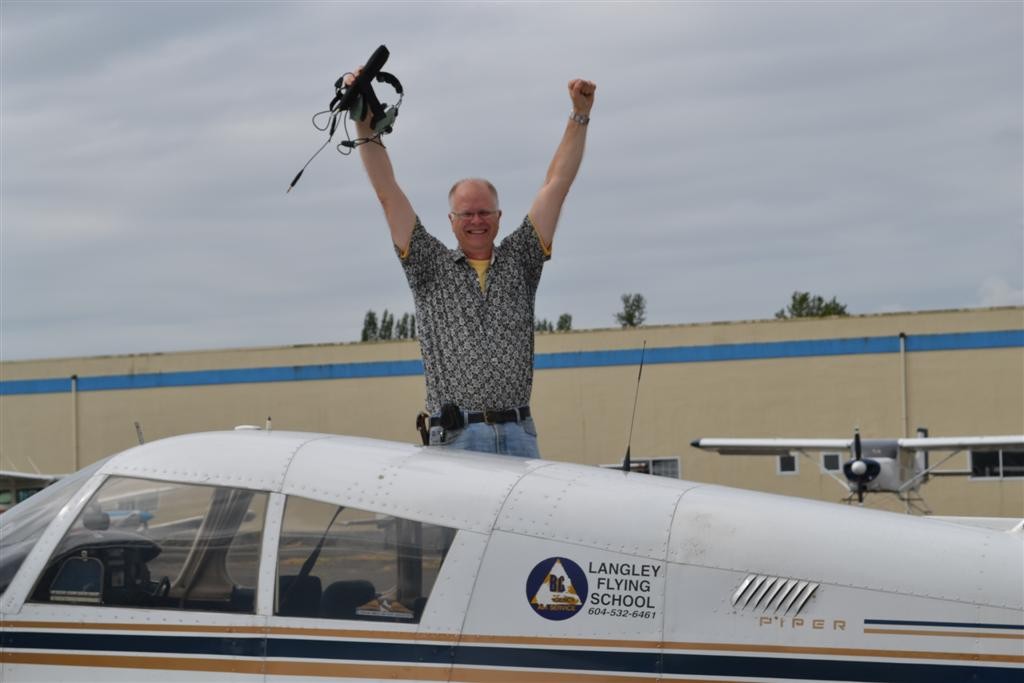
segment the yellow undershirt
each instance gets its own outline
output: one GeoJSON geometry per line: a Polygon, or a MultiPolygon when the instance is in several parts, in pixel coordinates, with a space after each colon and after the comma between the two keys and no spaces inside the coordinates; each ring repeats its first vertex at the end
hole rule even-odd
{"type": "MultiPolygon", "coordinates": [[[[467,257],[467,260],[477,273],[480,284],[481,292],[485,292],[487,272],[491,262],[491,259],[473,259],[467,257]]],[[[550,246],[545,244],[544,241],[537,232],[534,225],[533,228],[545,256],[550,257],[552,252],[550,246]]],[[[531,227],[533,224],[532,218],[530,218],[531,227]]]]}
{"type": "Polygon", "coordinates": [[[472,267],[476,270],[480,284],[481,292],[485,291],[486,278],[487,272],[491,262],[490,259],[472,259],[467,257],[467,260],[472,267]]]}

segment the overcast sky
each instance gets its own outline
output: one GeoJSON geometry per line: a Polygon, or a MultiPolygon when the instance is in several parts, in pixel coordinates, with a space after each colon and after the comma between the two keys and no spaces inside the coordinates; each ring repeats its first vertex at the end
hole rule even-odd
{"type": "MultiPolygon", "coordinates": [[[[399,180],[428,229],[454,247],[445,197],[452,180],[467,176],[487,176],[499,187],[505,234],[518,226],[541,182],[571,110],[565,84],[577,75],[598,83],[583,166],[567,202],[538,295],[537,314],[553,320],[568,311],[576,329],[614,326],[622,292],[643,293],[650,325],[769,318],[799,289],[837,298],[856,313],[1024,304],[1024,93],[1024,15],[1022,2],[778,2],[622,3],[54,2],[2,0],[0,88],[0,355],[4,360],[358,340],[366,309],[411,312],[413,302],[358,156],[343,158],[330,146],[310,165],[294,192],[284,194],[290,180],[325,138],[309,120],[331,100],[335,78],[361,63],[383,42],[392,52],[386,68],[401,80],[407,93],[389,147],[399,180]]],[[[378,85],[381,100],[394,103],[392,90],[378,85]]]]}

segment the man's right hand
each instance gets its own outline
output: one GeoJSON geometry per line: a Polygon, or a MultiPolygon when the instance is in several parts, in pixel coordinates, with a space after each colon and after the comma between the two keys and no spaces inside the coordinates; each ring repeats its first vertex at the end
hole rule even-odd
{"type": "MultiPolygon", "coordinates": [[[[372,136],[373,132],[369,125],[369,117],[364,114],[363,118],[357,120],[353,115],[351,118],[355,123],[358,137],[368,137],[372,136]]],[[[346,88],[351,88],[356,79],[362,72],[365,65],[361,65],[352,72],[347,74],[343,78],[343,82],[346,88]]]]}
{"type": "Polygon", "coordinates": [[[343,82],[346,87],[351,87],[355,80],[361,73],[365,65],[361,65],[350,73],[345,74],[343,78],[343,82]]]}

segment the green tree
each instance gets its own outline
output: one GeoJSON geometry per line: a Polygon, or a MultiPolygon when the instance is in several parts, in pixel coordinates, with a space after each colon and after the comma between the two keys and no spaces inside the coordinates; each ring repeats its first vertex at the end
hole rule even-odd
{"type": "Polygon", "coordinates": [[[389,313],[387,309],[384,309],[381,318],[378,334],[378,339],[385,340],[392,339],[394,328],[394,318],[393,314],[389,313]]]}
{"type": "Polygon", "coordinates": [[[808,292],[794,291],[790,303],[787,307],[776,312],[775,319],[805,318],[810,317],[827,317],[834,316],[845,317],[849,315],[846,305],[839,303],[835,297],[828,301],[818,295],[812,295],[808,292]]]}
{"type": "Polygon", "coordinates": [[[378,323],[376,313],[372,310],[368,310],[365,316],[361,336],[361,341],[370,341],[378,339],[378,323]]]}
{"type": "Polygon", "coordinates": [[[563,332],[571,330],[572,322],[572,314],[564,313],[558,317],[557,323],[553,324],[550,320],[546,319],[535,318],[534,329],[537,332],[563,332]]]}
{"type": "Polygon", "coordinates": [[[364,321],[361,336],[362,342],[371,341],[397,339],[416,339],[415,314],[405,313],[396,320],[395,315],[385,309],[379,318],[373,310],[367,311],[364,321]]]}
{"type": "Polygon", "coordinates": [[[414,314],[404,313],[397,322],[395,328],[395,339],[410,339],[415,338],[415,318],[414,314]]]}
{"type": "Polygon", "coordinates": [[[623,307],[622,311],[615,314],[616,322],[624,328],[631,327],[637,327],[643,324],[645,319],[646,305],[645,299],[641,293],[626,293],[621,296],[623,307]]]}

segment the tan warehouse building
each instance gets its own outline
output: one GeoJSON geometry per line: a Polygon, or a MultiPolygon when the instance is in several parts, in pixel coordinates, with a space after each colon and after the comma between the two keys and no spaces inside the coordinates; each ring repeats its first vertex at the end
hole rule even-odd
{"type": "MultiPolygon", "coordinates": [[[[1024,306],[815,319],[734,322],[538,334],[533,403],[544,458],[602,465],[621,461],[629,433],[641,346],[647,349],[632,438],[632,458],[652,461],[654,470],[688,479],[833,501],[846,496],[818,455],[781,461],[774,457],[724,457],[691,448],[690,441],[700,437],[847,437],[857,426],[866,438],[912,436],[917,427],[927,427],[932,436],[1024,434],[1024,306]]],[[[240,424],[263,424],[269,415],[275,429],[325,432],[418,442],[413,420],[425,397],[417,342],[397,341],[4,362],[0,367],[0,469],[65,473],[137,443],[136,422],[148,441],[187,432],[227,429],[240,424]]],[[[983,469],[971,453],[957,454],[940,469],[964,475],[933,478],[920,489],[928,507],[939,515],[1024,516],[1024,453],[987,453],[983,469]]],[[[903,510],[895,496],[869,495],[867,506],[903,510]]]]}

